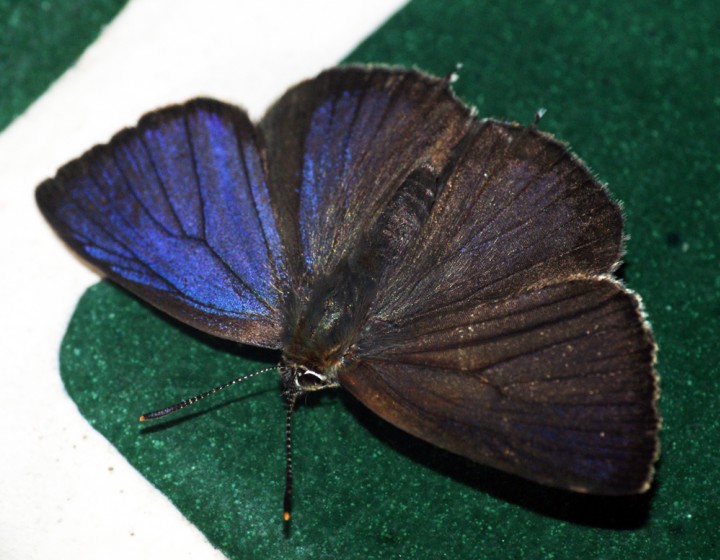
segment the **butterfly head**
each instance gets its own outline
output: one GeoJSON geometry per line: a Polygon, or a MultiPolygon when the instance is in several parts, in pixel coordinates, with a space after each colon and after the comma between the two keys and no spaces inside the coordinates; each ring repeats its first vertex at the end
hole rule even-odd
{"type": "Polygon", "coordinates": [[[296,396],[303,393],[338,387],[339,385],[335,368],[331,367],[326,369],[304,365],[284,357],[278,368],[280,372],[284,393],[289,396],[296,396]]]}

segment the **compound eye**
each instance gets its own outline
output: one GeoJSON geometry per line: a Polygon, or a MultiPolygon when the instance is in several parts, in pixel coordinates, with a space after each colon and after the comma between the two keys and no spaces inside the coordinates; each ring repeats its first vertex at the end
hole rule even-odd
{"type": "Polygon", "coordinates": [[[326,376],[318,373],[311,370],[305,370],[297,375],[297,383],[301,388],[306,389],[310,389],[322,387],[325,385],[326,380],[326,376]]]}

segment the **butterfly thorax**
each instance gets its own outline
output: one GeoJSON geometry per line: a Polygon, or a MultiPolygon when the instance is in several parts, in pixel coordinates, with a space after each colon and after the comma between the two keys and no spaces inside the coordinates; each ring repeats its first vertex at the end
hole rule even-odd
{"type": "Polygon", "coordinates": [[[341,370],[351,364],[354,359],[354,347],[364,323],[367,305],[362,299],[362,295],[373,291],[372,281],[351,268],[345,261],[335,273],[315,283],[314,288],[303,297],[299,297],[291,308],[293,316],[292,326],[286,334],[287,339],[280,367],[282,381],[285,392],[291,394],[330,388],[339,386],[338,376],[341,370]]]}
{"type": "Polygon", "coordinates": [[[286,343],[280,368],[285,392],[294,393],[340,386],[338,376],[341,370],[351,365],[356,358],[355,350],[368,323],[378,291],[387,280],[428,217],[439,188],[435,175],[428,166],[421,166],[409,174],[367,229],[354,250],[339,260],[330,273],[314,277],[290,295],[287,307],[289,328],[286,332],[286,343]]]}

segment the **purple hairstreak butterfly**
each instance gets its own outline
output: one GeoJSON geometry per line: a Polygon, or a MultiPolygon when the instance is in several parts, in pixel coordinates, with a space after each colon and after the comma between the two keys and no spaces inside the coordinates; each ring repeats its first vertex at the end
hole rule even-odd
{"type": "MultiPolygon", "coordinates": [[[[389,423],[441,448],[538,483],[579,492],[609,495],[637,494],[649,489],[658,452],[657,383],[654,342],[638,296],[613,277],[623,251],[622,214],[604,187],[568,148],[536,127],[479,118],[450,91],[451,75],[441,79],[401,68],[348,66],[329,70],[288,90],[255,125],[241,108],[206,98],[157,110],[65,166],[37,188],[37,203],[48,221],[72,250],[115,282],[176,319],[220,338],[283,351],[277,368],[288,404],[285,521],[290,519],[292,486],[290,444],[291,414],[299,395],[340,386],[389,423]]],[[[181,409],[215,390],[141,417],[150,420],[181,409]]]]}

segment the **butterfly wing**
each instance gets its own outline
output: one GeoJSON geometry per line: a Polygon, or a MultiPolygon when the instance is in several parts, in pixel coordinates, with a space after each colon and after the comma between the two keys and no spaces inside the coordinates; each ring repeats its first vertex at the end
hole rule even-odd
{"type": "Polygon", "coordinates": [[[534,286],[540,286],[579,274],[590,275],[609,273],[617,266],[622,250],[622,217],[619,207],[610,198],[604,186],[597,182],[587,168],[560,143],[533,128],[487,120],[477,122],[454,151],[440,178],[443,184],[429,218],[417,233],[400,266],[389,275],[386,286],[374,309],[375,314],[390,322],[405,319],[468,299],[479,300],[509,296],[534,286]]]}
{"type": "Polygon", "coordinates": [[[473,307],[458,305],[453,314],[439,312],[412,323],[396,326],[402,332],[393,345],[372,353],[340,375],[341,384],[378,415],[411,434],[476,461],[549,485],[576,491],[613,495],[639,492],[648,489],[657,448],[656,380],[652,372],[654,345],[635,296],[608,278],[582,278],[526,291],[513,298],[484,302],[473,307]]]}
{"type": "Polygon", "coordinates": [[[270,191],[282,239],[294,259],[288,264],[296,279],[309,286],[322,277],[333,272],[338,263],[350,253],[408,175],[421,163],[440,169],[444,166],[455,138],[460,137],[470,122],[470,110],[456,100],[448,86],[448,80],[440,80],[413,71],[380,67],[374,68],[348,66],[329,70],[289,90],[268,112],[259,125],[268,149],[270,191]]]}
{"type": "MultiPolygon", "coordinates": [[[[621,211],[584,165],[560,143],[533,128],[487,120],[474,122],[451,141],[452,147],[437,175],[437,197],[427,204],[428,219],[414,222],[414,232],[402,231],[405,240],[384,244],[402,250],[402,258],[387,260],[393,267],[384,272],[366,323],[353,350],[358,362],[340,374],[340,383],[376,413],[401,428],[432,443],[475,460],[552,486],[602,494],[626,494],[647,489],[657,448],[656,377],[654,371],[654,345],[636,296],[606,275],[616,268],[622,249],[621,211]]],[[[416,195],[404,198],[415,206],[422,197],[422,181],[416,195]]],[[[400,229],[383,232],[388,236],[399,235],[400,229]]]]}
{"type": "Polygon", "coordinates": [[[280,347],[281,327],[279,283],[284,274],[283,253],[269,199],[264,162],[253,127],[244,111],[216,101],[200,99],[149,114],[136,127],[117,134],[108,145],[99,146],[60,169],[56,177],[39,185],[36,196],[41,211],[64,241],[77,253],[119,284],[176,318],[211,334],[259,346],[280,347]]]}

